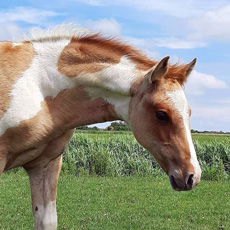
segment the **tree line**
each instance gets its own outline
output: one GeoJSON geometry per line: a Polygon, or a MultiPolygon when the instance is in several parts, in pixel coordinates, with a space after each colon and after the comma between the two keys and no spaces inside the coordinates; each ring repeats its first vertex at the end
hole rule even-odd
{"type": "MultiPolygon", "coordinates": [[[[131,130],[129,126],[124,122],[122,121],[118,121],[120,122],[112,122],[110,125],[103,129],[103,130],[110,131],[129,131],[131,130]]],[[[76,128],[78,130],[90,130],[88,131],[93,130],[91,131],[102,130],[100,129],[99,128],[95,126],[91,127],[87,126],[81,126],[76,128]]]]}

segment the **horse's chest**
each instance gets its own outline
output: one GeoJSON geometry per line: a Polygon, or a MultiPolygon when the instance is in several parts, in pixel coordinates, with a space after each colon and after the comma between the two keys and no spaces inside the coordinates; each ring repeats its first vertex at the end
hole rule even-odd
{"type": "MultiPolygon", "coordinates": [[[[61,134],[58,128],[53,126],[52,120],[48,114],[44,115],[42,111],[30,119],[24,120],[17,124],[13,127],[8,127],[0,138],[0,146],[3,150],[1,154],[6,155],[8,163],[7,162],[8,169],[23,165],[26,163],[31,161],[35,159],[40,155],[41,155],[44,149],[51,140],[55,138],[61,134]]],[[[12,122],[14,118],[6,119],[6,126],[8,122],[12,122]]]]}
{"type": "Polygon", "coordinates": [[[8,161],[6,169],[9,169],[14,168],[19,166],[32,167],[35,165],[41,165],[57,157],[62,154],[71,137],[73,134],[74,130],[68,130],[58,135],[57,132],[55,137],[54,135],[49,139],[45,138],[43,143],[38,144],[37,147],[31,148],[28,150],[25,149],[23,152],[16,154],[10,154],[8,157],[8,161]]]}
{"type": "Polygon", "coordinates": [[[8,156],[7,168],[6,168],[7,170],[13,168],[14,168],[25,165],[25,164],[34,160],[40,156],[43,152],[47,144],[44,144],[36,148],[34,148],[30,150],[25,151],[19,154],[12,154],[8,156]]]}

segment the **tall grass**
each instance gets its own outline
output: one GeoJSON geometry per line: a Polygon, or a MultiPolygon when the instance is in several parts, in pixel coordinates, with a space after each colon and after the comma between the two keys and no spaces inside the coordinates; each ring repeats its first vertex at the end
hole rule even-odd
{"type": "MultiPolygon", "coordinates": [[[[159,165],[154,159],[151,154],[137,143],[133,136],[128,133],[119,134],[115,135],[111,134],[102,134],[76,133],[71,140],[63,158],[63,165],[62,172],[78,175],[83,174],[95,174],[101,176],[120,176],[135,175],[144,176],[153,175],[161,176],[163,172],[159,165]]],[[[225,180],[230,178],[230,139],[224,137],[220,139],[210,138],[206,141],[204,137],[200,138],[195,137],[194,143],[199,160],[201,164],[203,173],[202,175],[203,179],[212,180],[225,180]]]]}
{"type": "Polygon", "coordinates": [[[85,173],[94,174],[102,176],[112,176],[135,175],[151,175],[156,174],[160,170],[158,166],[151,155],[143,148],[136,142],[133,136],[129,134],[105,135],[97,135],[89,134],[83,133],[85,134],[75,134],[71,140],[65,154],[63,158],[63,171],[73,173],[77,175],[80,173],[85,173]]]}
{"type": "Polygon", "coordinates": [[[222,180],[229,179],[230,175],[230,142],[229,138],[225,138],[221,140],[204,141],[194,140],[194,143],[198,158],[202,168],[202,175],[203,179],[212,180],[222,180]]]}

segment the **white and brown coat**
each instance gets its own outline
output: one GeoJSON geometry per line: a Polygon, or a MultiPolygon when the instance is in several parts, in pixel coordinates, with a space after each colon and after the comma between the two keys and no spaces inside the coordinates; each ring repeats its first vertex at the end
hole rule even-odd
{"type": "Polygon", "coordinates": [[[67,36],[63,34],[62,36],[49,36],[17,43],[5,42],[0,42],[0,175],[3,171],[20,166],[23,166],[29,175],[31,188],[33,213],[35,218],[35,229],[57,229],[56,196],[57,181],[61,166],[61,155],[73,133],[74,128],[78,126],[120,119],[129,123],[137,140],[152,153],[168,175],[173,188],[179,190],[187,190],[192,188],[199,182],[201,173],[192,142],[189,122],[190,110],[183,91],[182,86],[195,64],[195,60],[188,65],[174,66],[168,65],[168,57],[159,62],[152,61],[131,47],[110,39],[103,39],[99,35],[67,36]],[[167,120],[161,120],[162,113],[167,116],[167,120]]]}

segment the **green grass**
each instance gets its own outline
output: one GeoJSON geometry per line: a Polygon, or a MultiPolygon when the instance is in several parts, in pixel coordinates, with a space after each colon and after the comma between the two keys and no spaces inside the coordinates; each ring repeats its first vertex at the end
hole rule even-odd
{"type": "MultiPolygon", "coordinates": [[[[104,176],[125,176],[132,175],[147,176],[154,175],[154,176],[163,174],[162,170],[151,154],[137,143],[132,134],[128,132],[121,134],[115,134],[112,132],[103,133],[99,132],[98,134],[92,133],[75,133],[64,155],[63,171],[69,174],[78,175],[83,172],[104,176]]],[[[194,134],[193,138],[198,158],[201,164],[203,173],[203,179],[210,180],[225,180],[230,178],[230,140],[229,136],[219,135],[210,135],[194,134]]]]}
{"type": "MultiPolygon", "coordinates": [[[[91,132],[93,131],[88,131],[76,130],[76,131],[75,135],[84,134],[91,138],[95,138],[99,136],[98,135],[101,137],[103,136],[105,137],[117,135],[133,135],[131,131],[97,131],[91,132]]],[[[194,140],[203,141],[210,141],[221,140],[230,139],[230,134],[223,134],[199,133],[192,133],[192,136],[194,140]]]]}
{"type": "MultiPolygon", "coordinates": [[[[103,177],[89,176],[77,177],[62,174],[59,181],[58,197],[57,201],[58,205],[59,227],[60,230],[68,229],[92,230],[118,230],[127,229],[138,230],[143,229],[172,230],[201,230],[230,229],[230,201],[230,189],[229,182],[224,182],[202,181],[194,190],[187,192],[176,192],[172,190],[166,177],[155,178],[153,177],[103,177]]],[[[0,180],[0,230],[19,230],[32,229],[33,221],[31,210],[29,187],[28,177],[22,172],[19,173],[3,174],[0,180]]]]}
{"type": "Polygon", "coordinates": [[[193,133],[192,136],[193,140],[203,142],[207,142],[224,141],[228,141],[230,145],[230,134],[205,134],[197,133],[193,133]]]}
{"type": "MultiPolygon", "coordinates": [[[[226,135],[212,135],[194,134],[193,138],[196,150],[202,169],[202,181],[198,187],[191,191],[178,193],[172,190],[167,178],[151,155],[137,143],[130,132],[116,133],[111,132],[89,133],[75,133],[64,155],[64,162],[59,182],[58,199],[59,229],[63,230],[70,229],[96,230],[149,229],[197,230],[230,229],[230,187],[229,183],[230,173],[230,138],[226,135]]],[[[3,174],[0,178],[0,230],[32,229],[33,219],[31,210],[30,193],[28,178],[20,168],[3,174]]]]}

